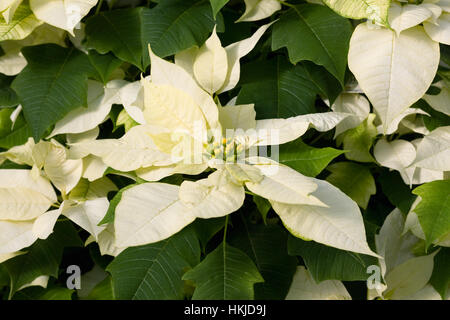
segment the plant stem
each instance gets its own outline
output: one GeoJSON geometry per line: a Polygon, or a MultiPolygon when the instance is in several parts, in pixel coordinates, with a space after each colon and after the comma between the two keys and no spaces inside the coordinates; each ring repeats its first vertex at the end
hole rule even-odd
{"type": "Polygon", "coordinates": [[[224,243],[226,242],[226,238],[228,225],[229,215],[227,215],[225,221],[224,231],[223,242],[224,243]]]}
{"type": "Polygon", "coordinates": [[[309,144],[312,145],[322,138],[324,135],[325,137],[326,132],[319,134],[317,137],[312,140],[309,144]]]}
{"type": "Polygon", "coordinates": [[[277,0],[279,3],[283,5],[288,7],[295,8],[295,5],[294,5],[282,0],[277,0]]]}
{"type": "Polygon", "coordinates": [[[97,15],[100,11],[103,4],[104,0],[99,0],[99,2],[96,9],[95,15],[97,15]]]}

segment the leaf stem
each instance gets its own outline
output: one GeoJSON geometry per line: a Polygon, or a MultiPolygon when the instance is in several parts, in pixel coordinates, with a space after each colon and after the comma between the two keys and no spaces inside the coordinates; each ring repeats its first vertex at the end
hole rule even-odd
{"type": "Polygon", "coordinates": [[[318,141],[319,140],[326,135],[326,132],[324,132],[320,134],[312,140],[309,144],[312,145],[318,141]]]}
{"type": "Polygon", "coordinates": [[[282,0],[277,0],[279,3],[283,5],[288,7],[295,8],[295,5],[294,5],[282,0]]]}
{"type": "Polygon", "coordinates": [[[99,13],[103,4],[104,0],[99,0],[99,2],[96,9],[95,14],[96,15],[99,13]]]}
{"type": "Polygon", "coordinates": [[[51,207],[60,208],[60,204],[59,203],[55,203],[51,205],[51,207]]]}
{"type": "Polygon", "coordinates": [[[224,245],[226,242],[226,238],[228,225],[229,215],[227,215],[225,219],[224,233],[223,240],[224,245]]]}

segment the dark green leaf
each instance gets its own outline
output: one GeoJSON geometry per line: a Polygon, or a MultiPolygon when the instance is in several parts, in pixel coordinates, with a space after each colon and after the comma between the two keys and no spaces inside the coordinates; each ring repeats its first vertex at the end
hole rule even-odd
{"type": "Polygon", "coordinates": [[[286,46],[288,51],[290,60],[293,64],[303,60],[308,60],[323,66],[332,74],[344,85],[344,79],[347,62],[347,57],[352,29],[349,20],[339,16],[327,7],[321,5],[309,4],[305,4],[296,6],[282,15],[279,20],[274,26],[272,38],[272,49],[276,50],[286,46]]]}
{"type": "Polygon", "coordinates": [[[32,131],[34,139],[37,141],[41,139],[48,128],[62,118],[73,109],[87,105],[87,78],[92,68],[86,55],[83,53],[73,48],[67,49],[51,44],[29,47],[25,47],[22,51],[29,64],[24,69],[12,83],[12,87],[18,95],[23,108],[25,117],[32,131]]]}
{"type": "Polygon", "coordinates": [[[0,74],[0,106],[2,107],[10,107],[15,106],[19,104],[19,100],[16,93],[15,92],[10,86],[11,83],[13,79],[13,77],[9,77],[2,74],[0,74]]]}
{"type": "Polygon", "coordinates": [[[255,293],[255,299],[279,300],[284,299],[290,287],[297,264],[297,258],[288,255],[287,248],[287,234],[285,230],[277,225],[253,225],[243,218],[239,224],[234,224],[233,233],[231,233],[230,242],[232,245],[246,253],[253,260],[265,281],[262,283],[256,283],[254,287],[255,293]]]}
{"type": "Polygon", "coordinates": [[[74,291],[67,288],[59,287],[54,287],[46,289],[41,287],[37,287],[33,286],[18,292],[14,295],[14,300],[72,300],[72,295],[74,291]]]}
{"type": "Polygon", "coordinates": [[[290,65],[282,56],[270,60],[253,62],[243,67],[241,80],[242,88],[237,99],[237,104],[241,104],[254,103],[258,119],[277,118],[287,118],[293,116],[311,113],[315,113],[315,102],[317,94],[321,92],[304,66],[300,64],[295,66],[290,65]]]}
{"type": "Polygon", "coordinates": [[[108,11],[103,11],[96,15],[89,18],[86,22],[86,35],[88,47],[93,48],[101,54],[105,54],[111,52],[120,59],[131,63],[143,70],[142,58],[143,44],[141,30],[141,21],[143,8],[135,8],[133,9],[124,9],[108,11]]]}
{"type": "Polygon", "coordinates": [[[150,9],[142,7],[131,9],[124,9],[101,12],[87,20],[86,31],[88,46],[103,54],[111,51],[120,59],[131,63],[143,70],[149,65],[148,44],[150,43],[155,54],[161,57],[165,57],[171,55],[195,45],[201,45],[207,39],[215,24],[210,3],[206,0],[166,0],[161,2],[155,7],[150,9]]]}
{"type": "Polygon", "coordinates": [[[184,295],[183,291],[184,287],[184,283],[181,278],[184,272],[198,264],[200,260],[200,248],[198,240],[192,228],[187,228],[168,239],[156,243],[143,246],[129,248],[124,251],[108,266],[107,271],[111,273],[113,281],[114,293],[115,297],[120,300],[124,299],[141,300],[156,299],[160,300],[167,299],[183,299],[184,295]]]}
{"type": "Polygon", "coordinates": [[[215,18],[217,14],[230,0],[210,0],[211,5],[213,12],[213,17],[215,18]]]}
{"type": "Polygon", "coordinates": [[[8,286],[10,283],[10,278],[8,273],[6,269],[3,264],[0,264],[0,289],[5,286],[8,286]]]}
{"type": "Polygon", "coordinates": [[[13,108],[4,108],[0,109],[0,138],[2,138],[8,135],[11,131],[12,126],[12,122],[10,118],[11,115],[14,110],[13,108]]]}
{"type": "Polygon", "coordinates": [[[218,217],[220,218],[202,219],[197,219],[192,223],[192,227],[194,228],[203,250],[205,250],[207,244],[211,238],[224,228],[225,224],[225,217],[218,217]]]}
{"type": "Polygon", "coordinates": [[[390,171],[383,171],[383,173],[379,176],[377,180],[380,184],[384,194],[394,206],[398,208],[406,215],[409,211],[416,197],[411,193],[411,189],[406,185],[398,172],[390,171]]]}
{"type": "Polygon", "coordinates": [[[116,58],[112,54],[108,54],[102,55],[93,50],[92,49],[89,53],[88,57],[92,66],[95,71],[94,73],[94,77],[105,84],[107,83],[113,71],[117,69],[122,63],[122,61],[116,58]]]}
{"type": "Polygon", "coordinates": [[[350,162],[340,162],[332,165],[327,168],[331,173],[326,180],[341,190],[357,203],[362,208],[366,210],[370,197],[376,193],[376,188],[375,181],[368,167],[350,162]]]}
{"type": "Polygon", "coordinates": [[[266,223],[267,225],[267,215],[271,208],[271,206],[270,202],[266,199],[256,195],[253,195],[253,200],[256,205],[257,208],[261,215],[265,225],[266,223]]]}
{"type": "Polygon", "coordinates": [[[30,126],[24,122],[23,122],[21,126],[17,121],[12,132],[5,136],[0,139],[0,148],[3,148],[8,149],[14,146],[16,146],[24,144],[32,134],[32,132],[30,126]]]}
{"type": "Polygon", "coordinates": [[[117,206],[121,200],[122,196],[122,193],[126,190],[131,188],[139,184],[140,183],[135,183],[137,184],[131,184],[123,188],[117,192],[111,200],[108,208],[107,212],[103,218],[98,224],[98,226],[105,224],[114,222],[115,214],[115,210],[117,206]]]}
{"type": "Polygon", "coordinates": [[[31,282],[40,276],[45,275],[51,276],[57,278],[58,274],[59,266],[61,262],[64,247],[75,246],[81,246],[82,243],[78,236],[76,231],[70,222],[63,222],[56,225],[53,233],[45,240],[38,240],[28,249],[26,254],[18,256],[5,262],[4,264],[11,278],[11,282],[10,297],[12,297],[22,286],[31,282]]]}
{"type": "Polygon", "coordinates": [[[434,258],[434,266],[432,276],[430,282],[433,286],[439,293],[441,295],[442,299],[446,299],[449,286],[450,286],[450,248],[444,248],[443,246],[434,258]]]}
{"type": "Polygon", "coordinates": [[[112,277],[108,276],[96,286],[94,288],[89,294],[86,300],[115,300],[113,286],[112,277]]]}
{"type": "Polygon", "coordinates": [[[286,165],[307,176],[314,177],[318,175],[332,160],[343,153],[344,151],[328,147],[324,148],[317,148],[306,145],[302,140],[299,139],[286,144],[280,145],[279,150],[279,162],[286,165]]]}
{"type": "Polygon", "coordinates": [[[20,165],[9,160],[7,160],[1,164],[0,165],[0,169],[28,169],[31,168],[27,165],[20,165]]]}
{"type": "Polygon", "coordinates": [[[194,300],[250,300],[254,298],[254,284],[264,281],[253,262],[245,253],[225,243],[221,243],[214,251],[207,255],[205,259],[193,269],[188,271],[183,277],[183,280],[191,280],[197,285],[192,298],[194,300]]]}
{"type": "Polygon", "coordinates": [[[144,61],[148,61],[147,43],[150,43],[155,54],[161,57],[166,57],[174,54],[180,51],[191,47],[195,45],[200,46],[206,41],[215,25],[215,21],[213,17],[210,3],[206,0],[166,0],[159,3],[154,9],[143,12],[142,39],[143,37],[145,45],[144,52],[144,61]]]}
{"type": "Polygon", "coordinates": [[[419,100],[419,101],[415,103],[412,107],[419,108],[431,115],[429,116],[423,115],[422,118],[425,125],[428,130],[432,131],[438,127],[445,126],[449,126],[450,124],[450,118],[449,116],[445,114],[435,110],[424,100],[419,100]]]}
{"type": "Polygon", "coordinates": [[[288,244],[288,248],[289,254],[301,256],[314,279],[318,282],[335,279],[344,281],[367,280],[368,276],[367,271],[367,267],[371,265],[377,265],[377,258],[348,251],[341,250],[311,241],[305,241],[289,235],[288,244]]]}

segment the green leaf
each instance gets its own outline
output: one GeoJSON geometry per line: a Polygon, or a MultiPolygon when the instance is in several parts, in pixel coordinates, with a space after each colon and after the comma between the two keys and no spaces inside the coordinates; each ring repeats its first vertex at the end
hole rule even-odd
{"type": "Polygon", "coordinates": [[[316,113],[315,104],[317,94],[322,93],[322,89],[318,87],[316,83],[310,74],[308,69],[301,64],[293,66],[281,56],[274,58],[275,59],[259,61],[247,64],[242,71],[241,83],[242,87],[237,99],[237,104],[245,104],[254,103],[258,119],[279,118],[287,118],[293,116],[312,113],[316,113]]]}
{"type": "Polygon", "coordinates": [[[445,248],[443,246],[434,258],[434,265],[433,272],[431,277],[430,282],[434,288],[438,291],[442,298],[442,299],[446,299],[448,290],[450,285],[450,248],[445,248]]]}
{"type": "Polygon", "coordinates": [[[308,60],[323,66],[332,74],[344,85],[344,77],[347,64],[347,57],[349,46],[349,42],[352,32],[351,23],[346,19],[341,17],[325,6],[310,4],[304,4],[295,6],[282,15],[277,23],[275,23],[272,36],[272,50],[276,50],[286,46],[287,48],[290,60],[293,64],[303,60],[308,60]]]}
{"type": "Polygon", "coordinates": [[[300,63],[303,65],[311,80],[314,82],[318,89],[321,96],[328,99],[331,105],[335,102],[336,98],[340,95],[342,91],[342,87],[338,80],[329,72],[323,67],[315,64],[309,61],[304,61],[300,63]]]}
{"type": "Polygon", "coordinates": [[[115,300],[113,286],[112,277],[108,276],[97,285],[94,288],[89,294],[86,298],[86,300],[115,300]]]}
{"type": "Polygon", "coordinates": [[[234,224],[233,233],[231,233],[230,242],[232,245],[246,253],[254,262],[265,281],[262,283],[256,283],[254,287],[256,300],[280,300],[285,298],[290,287],[297,264],[297,258],[288,255],[287,248],[287,235],[286,230],[276,225],[256,225],[252,224],[243,217],[239,224],[234,224]]]}
{"type": "Polygon", "coordinates": [[[210,2],[206,0],[166,0],[160,2],[156,7],[148,11],[144,11],[142,28],[143,32],[142,36],[145,42],[144,60],[147,61],[146,65],[148,65],[149,59],[147,48],[147,43],[151,44],[153,52],[160,57],[167,57],[195,45],[199,46],[203,44],[209,36],[216,23],[213,17],[210,2]]]}
{"type": "Polygon", "coordinates": [[[193,269],[188,271],[183,277],[183,280],[191,280],[197,285],[192,298],[194,300],[250,300],[254,298],[254,284],[264,281],[253,261],[243,252],[223,242],[212,252],[208,254],[204,260],[193,269]]]}
{"type": "Polygon", "coordinates": [[[57,278],[58,274],[59,266],[61,262],[64,247],[75,246],[83,246],[76,231],[70,222],[63,222],[57,224],[53,233],[45,240],[38,240],[28,249],[26,254],[18,256],[5,262],[4,265],[8,272],[11,280],[10,297],[12,297],[22,286],[31,282],[40,276],[45,275],[51,276],[57,278]]]}
{"type": "Polygon", "coordinates": [[[415,208],[414,211],[417,215],[425,235],[426,245],[428,246],[436,240],[439,240],[450,233],[450,180],[438,180],[424,184],[414,189],[413,193],[421,197],[422,199],[415,208]]]}
{"type": "Polygon", "coordinates": [[[213,13],[213,17],[215,18],[217,14],[230,0],[210,0],[211,5],[213,13]]]}
{"type": "Polygon", "coordinates": [[[27,165],[20,165],[16,163],[9,160],[7,160],[0,164],[0,169],[29,169],[31,168],[27,165]]]}
{"type": "Polygon", "coordinates": [[[19,100],[16,93],[14,91],[10,86],[11,82],[15,78],[6,76],[0,73],[0,108],[3,107],[13,107],[19,104],[19,100]]]}
{"type": "Polygon", "coordinates": [[[279,146],[279,162],[286,165],[307,176],[314,177],[318,175],[333,159],[345,152],[345,151],[328,147],[324,148],[318,148],[312,147],[306,144],[300,139],[279,146]]]}
{"type": "Polygon", "coordinates": [[[207,244],[218,232],[224,228],[225,224],[225,219],[223,216],[218,218],[204,219],[197,219],[192,223],[192,227],[193,227],[196,233],[201,245],[204,253],[207,244]]]}
{"type": "Polygon", "coordinates": [[[123,192],[141,183],[134,183],[136,184],[131,184],[119,190],[114,196],[111,200],[107,211],[105,215],[102,220],[98,223],[98,227],[104,224],[112,223],[114,222],[115,214],[115,210],[117,206],[121,200],[123,192]]]}
{"type": "Polygon", "coordinates": [[[148,44],[151,44],[153,52],[160,57],[165,57],[196,45],[200,46],[206,41],[215,24],[209,1],[187,0],[166,0],[161,2],[155,7],[150,9],[142,7],[136,8],[105,11],[89,18],[86,23],[86,34],[88,46],[103,54],[111,51],[115,55],[122,60],[132,63],[143,71],[149,65],[148,44]]]}
{"type": "Polygon", "coordinates": [[[355,201],[358,205],[366,210],[370,197],[376,193],[376,188],[375,181],[368,167],[350,162],[340,162],[332,165],[326,169],[332,173],[325,179],[338,188],[355,201]]]}
{"type": "Polygon", "coordinates": [[[39,300],[72,300],[72,295],[74,292],[74,290],[71,290],[67,288],[59,287],[55,287],[53,288],[47,289],[39,298],[39,300]]]}
{"type": "Polygon", "coordinates": [[[5,286],[9,285],[10,281],[10,278],[8,273],[6,269],[3,264],[0,264],[0,289],[5,286]]]}
{"type": "Polygon", "coordinates": [[[409,211],[413,203],[416,198],[411,192],[410,188],[404,183],[400,175],[397,171],[388,171],[386,170],[378,177],[377,182],[379,182],[381,186],[383,193],[394,206],[398,208],[406,215],[409,211]]]}
{"type": "Polygon", "coordinates": [[[311,241],[305,241],[289,235],[288,242],[288,253],[292,255],[302,256],[307,268],[317,283],[326,280],[337,280],[348,281],[367,280],[368,276],[367,271],[367,267],[371,265],[377,265],[377,259],[374,257],[338,249],[327,246],[311,241]]]}
{"type": "Polygon", "coordinates": [[[109,54],[102,55],[91,49],[88,56],[89,60],[95,71],[93,76],[98,80],[106,84],[113,71],[117,69],[122,63],[122,61],[118,59],[113,55],[109,53],[109,54]]]}
{"type": "Polygon", "coordinates": [[[87,47],[93,48],[101,54],[105,54],[111,51],[116,56],[120,59],[134,64],[142,70],[144,69],[142,62],[143,44],[141,28],[141,21],[143,8],[134,8],[132,9],[123,9],[108,11],[103,11],[98,14],[91,17],[86,21],[86,31],[87,47]]]}
{"type": "Polygon", "coordinates": [[[34,139],[37,141],[41,139],[48,128],[62,118],[73,109],[87,105],[87,78],[91,68],[88,58],[85,54],[73,48],[68,49],[51,44],[29,47],[25,47],[22,51],[28,62],[27,66],[16,78],[12,83],[12,87],[16,92],[21,102],[26,119],[32,131],[34,139]]]}
{"type": "Polygon", "coordinates": [[[269,201],[266,199],[257,195],[253,195],[253,201],[256,205],[256,206],[262,217],[264,224],[267,224],[267,215],[268,213],[272,207],[269,201]]]}
{"type": "Polygon", "coordinates": [[[430,131],[432,131],[437,128],[443,126],[449,126],[450,124],[450,116],[449,116],[434,109],[424,100],[421,99],[412,106],[412,107],[417,108],[419,108],[428,113],[430,116],[423,115],[422,118],[426,128],[430,131]]]}
{"type": "Polygon", "coordinates": [[[373,122],[375,118],[375,114],[369,114],[369,117],[365,120],[358,126],[345,132],[338,136],[337,141],[340,145],[343,141],[343,148],[348,151],[345,153],[345,157],[350,160],[361,162],[376,162],[372,156],[369,152],[378,133],[376,128],[373,122]]]}
{"type": "Polygon", "coordinates": [[[11,40],[20,40],[25,38],[37,27],[43,23],[43,21],[41,21],[35,17],[28,4],[29,3],[23,2],[17,9],[12,20],[8,24],[0,15],[0,41],[11,40]]]}
{"type": "Polygon", "coordinates": [[[2,108],[4,109],[0,109],[0,138],[2,138],[7,135],[11,132],[12,122],[10,118],[11,115],[14,110],[13,108],[2,108]]]}
{"type": "Polygon", "coordinates": [[[0,139],[0,148],[3,148],[8,149],[14,146],[16,146],[24,144],[32,134],[32,132],[30,126],[24,121],[21,126],[16,121],[16,123],[12,132],[5,136],[0,139]]]}
{"type": "Polygon", "coordinates": [[[181,278],[184,272],[198,264],[200,260],[200,248],[198,240],[192,228],[187,228],[166,240],[143,246],[129,248],[124,251],[107,267],[107,271],[112,275],[115,297],[120,300],[125,299],[129,300],[156,299],[160,300],[167,299],[183,299],[184,295],[183,291],[184,283],[181,278]]]}
{"type": "Polygon", "coordinates": [[[59,287],[54,287],[46,289],[40,287],[35,286],[29,287],[23,290],[18,292],[14,295],[13,300],[72,300],[72,295],[74,291],[67,288],[59,287]]]}
{"type": "Polygon", "coordinates": [[[122,109],[117,118],[115,124],[115,129],[123,125],[126,133],[128,131],[133,127],[139,125],[134,119],[129,116],[125,109],[122,109]]]}

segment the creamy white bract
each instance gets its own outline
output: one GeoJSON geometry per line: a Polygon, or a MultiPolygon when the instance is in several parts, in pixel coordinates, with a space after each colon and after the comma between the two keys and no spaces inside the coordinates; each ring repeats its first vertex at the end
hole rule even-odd
{"type": "MultiPolygon", "coordinates": [[[[108,166],[119,171],[133,171],[141,178],[148,181],[157,181],[164,177],[177,173],[194,175],[207,171],[213,172],[206,178],[196,181],[185,181],[179,186],[154,182],[141,184],[124,191],[120,202],[116,208],[114,223],[115,247],[122,248],[160,241],[176,233],[198,218],[209,218],[225,216],[239,209],[243,205],[246,189],[269,200],[285,225],[296,236],[309,239],[346,250],[369,254],[374,254],[367,245],[361,213],[356,203],[339,190],[327,182],[304,176],[296,171],[273,160],[258,154],[258,149],[295,140],[312,127],[319,131],[328,131],[351,115],[347,113],[332,112],[306,115],[283,119],[256,120],[253,105],[216,105],[212,95],[222,84],[214,74],[208,79],[194,70],[203,70],[202,63],[211,70],[221,70],[222,80],[229,72],[216,57],[221,48],[214,31],[212,36],[194,57],[191,69],[185,62],[182,67],[159,58],[150,51],[151,63],[151,75],[141,80],[143,101],[140,118],[143,123],[132,128],[119,140],[97,140],[71,144],[70,154],[72,158],[82,158],[89,154],[99,158],[108,166]]],[[[135,94],[138,101],[139,90],[136,86],[135,94]]]]}
{"type": "Polygon", "coordinates": [[[106,177],[90,182],[82,178],[83,172],[83,159],[67,159],[67,149],[55,140],[35,142],[30,138],[25,145],[14,147],[6,152],[0,154],[0,163],[7,159],[18,164],[31,166],[33,169],[0,169],[0,196],[1,200],[0,209],[0,253],[5,259],[14,257],[18,251],[31,245],[38,239],[46,239],[53,231],[54,226],[61,213],[95,236],[105,228],[96,226],[106,213],[109,203],[106,197],[108,192],[116,189],[115,185],[106,177]],[[57,196],[54,187],[62,194],[57,196]]]}

